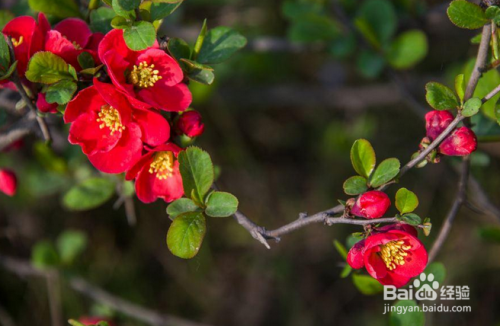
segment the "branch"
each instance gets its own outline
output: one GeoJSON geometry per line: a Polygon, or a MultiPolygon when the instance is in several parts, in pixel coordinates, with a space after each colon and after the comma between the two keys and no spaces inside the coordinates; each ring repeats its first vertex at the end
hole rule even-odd
{"type": "Polygon", "coordinates": [[[1,151],[16,141],[24,137],[32,132],[35,125],[35,115],[33,112],[29,112],[26,117],[20,120],[4,133],[0,135],[0,151],[1,151]]]}

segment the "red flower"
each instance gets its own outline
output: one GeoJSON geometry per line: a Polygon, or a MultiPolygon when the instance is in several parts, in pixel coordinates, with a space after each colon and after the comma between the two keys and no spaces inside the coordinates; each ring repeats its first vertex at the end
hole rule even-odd
{"type": "Polygon", "coordinates": [[[179,130],[184,134],[190,137],[197,137],[201,135],[204,131],[204,124],[202,123],[202,119],[201,114],[197,111],[192,110],[183,113],[179,118],[176,125],[179,130]]]}
{"type": "Polygon", "coordinates": [[[38,95],[36,105],[39,111],[43,112],[44,113],[57,113],[58,104],[56,103],[51,104],[46,101],[45,94],[41,93],[38,93],[38,95]]]}
{"type": "Polygon", "coordinates": [[[397,287],[401,287],[408,283],[411,278],[416,276],[423,272],[427,264],[428,258],[426,249],[417,237],[417,231],[411,226],[404,224],[395,224],[376,229],[371,235],[357,243],[351,248],[348,254],[347,261],[350,266],[355,269],[359,269],[365,267],[368,273],[384,285],[393,285],[397,287]]]}
{"type": "Polygon", "coordinates": [[[375,190],[366,192],[359,196],[351,210],[351,213],[356,216],[372,219],[375,218],[379,218],[383,216],[391,204],[389,197],[384,192],[375,190]]]}
{"type": "Polygon", "coordinates": [[[125,96],[116,90],[113,85],[100,82],[94,78],[94,85],[79,92],[77,96],[69,103],[64,114],[64,119],[66,123],[72,122],[69,133],[69,143],[80,145],[92,164],[99,170],[108,173],[121,173],[127,170],[142,156],[143,142],[153,146],[163,143],[169,139],[170,129],[168,122],[158,113],[146,110],[135,109],[130,104],[125,96]]]}
{"type": "Polygon", "coordinates": [[[103,321],[107,322],[109,326],[114,326],[115,324],[111,321],[109,319],[105,318],[91,316],[87,316],[85,317],[81,317],[79,320],[79,322],[83,324],[88,326],[92,326],[95,325],[101,321],[103,321]]]}
{"type": "Polygon", "coordinates": [[[45,45],[45,49],[59,56],[78,70],[82,70],[78,62],[78,57],[81,53],[86,52],[91,53],[97,66],[100,62],[97,52],[100,41],[103,39],[104,35],[100,33],[92,33],[85,21],[77,18],[68,18],[57,24],[52,31],[48,32],[45,45]]]}
{"type": "Polygon", "coordinates": [[[160,198],[167,202],[173,201],[181,197],[184,194],[182,180],[179,169],[179,163],[176,158],[182,149],[173,143],[168,143],[149,150],[126,174],[126,179],[131,180],[136,179],[135,186],[137,196],[143,203],[150,203],[155,201],[160,198]]]}
{"type": "Polygon", "coordinates": [[[192,98],[191,94],[186,85],[182,83],[184,77],[182,70],[176,61],[162,50],[152,47],[142,51],[133,51],[128,48],[123,38],[123,30],[114,29],[106,35],[99,46],[99,56],[102,62],[107,66],[109,75],[116,87],[129,96],[132,103],[141,108],[153,107],[168,111],[183,111],[190,105],[192,98]]]}
{"type": "Polygon", "coordinates": [[[439,111],[436,110],[429,112],[425,115],[426,125],[427,137],[432,141],[442,133],[450,124],[454,119],[453,115],[448,111],[439,111]]]}
{"type": "Polygon", "coordinates": [[[465,156],[470,154],[476,150],[477,146],[477,140],[476,136],[472,130],[466,127],[461,127],[457,129],[440,144],[439,149],[439,153],[450,156],[465,156]]]}
{"type": "Polygon", "coordinates": [[[6,195],[11,196],[15,195],[17,188],[17,179],[15,174],[12,170],[6,169],[0,169],[0,191],[5,193],[6,195]]]}
{"type": "MultiPolygon", "coordinates": [[[[50,30],[50,26],[44,14],[40,13],[38,16],[38,25],[33,17],[27,16],[21,16],[14,19],[7,23],[3,29],[3,34],[10,38],[13,44],[15,57],[18,62],[17,69],[20,76],[24,76],[29,60],[33,54],[44,49],[44,44],[46,33],[50,30]]],[[[1,67],[5,69],[7,67],[1,67]]]]}

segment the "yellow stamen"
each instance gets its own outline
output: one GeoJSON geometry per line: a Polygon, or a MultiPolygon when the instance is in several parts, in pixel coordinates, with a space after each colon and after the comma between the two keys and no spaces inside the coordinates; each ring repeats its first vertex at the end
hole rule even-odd
{"type": "Polygon", "coordinates": [[[397,266],[401,266],[405,264],[405,257],[409,255],[407,252],[412,246],[404,245],[404,241],[401,240],[397,241],[391,241],[385,244],[380,246],[380,250],[379,254],[384,262],[388,270],[394,270],[397,266]]]}
{"type": "Polygon", "coordinates": [[[108,105],[104,105],[98,114],[97,122],[102,122],[99,126],[100,129],[107,127],[111,130],[111,135],[115,132],[121,132],[126,129],[122,124],[120,118],[119,112],[114,108],[108,105]]]}
{"type": "Polygon", "coordinates": [[[172,176],[173,174],[174,161],[174,157],[173,152],[167,151],[165,152],[159,152],[155,154],[153,162],[150,164],[149,173],[156,173],[156,177],[161,180],[166,179],[172,176]]]}
{"type": "Polygon", "coordinates": [[[83,48],[75,41],[72,42],[72,43],[75,48],[75,49],[80,50],[83,48]]]}
{"type": "Polygon", "coordinates": [[[143,88],[152,87],[158,80],[162,79],[162,76],[159,76],[159,71],[154,69],[154,64],[149,65],[144,61],[138,65],[134,65],[133,69],[130,73],[128,77],[128,81],[138,87],[143,88]]]}
{"type": "Polygon", "coordinates": [[[14,47],[17,47],[22,44],[24,39],[23,40],[23,36],[19,36],[21,37],[17,40],[13,37],[11,39],[12,43],[14,47]]]}

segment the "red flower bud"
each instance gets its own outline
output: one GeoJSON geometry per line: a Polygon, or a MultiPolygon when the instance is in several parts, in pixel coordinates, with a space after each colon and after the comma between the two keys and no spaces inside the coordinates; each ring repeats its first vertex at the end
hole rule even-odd
{"type": "Polygon", "coordinates": [[[426,123],[427,137],[432,141],[444,131],[450,124],[454,118],[452,114],[448,111],[441,111],[433,110],[435,111],[428,112],[425,116],[426,123]]]}
{"type": "Polygon", "coordinates": [[[197,111],[187,111],[180,116],[177,122],[177,126],[180,131],[184,134],[190,137],[197,137],[201,135],[204,131],[204,124],[202,123],[202,119],[201,114],[197,111]]]}
{"type": "Polygon", "coordinates": [[[58,104],[57,103],[49,104],[46,100],[45,94],[41,93],[39,93],[37,99],[36,105],[37,105],[38,110],[44,113],[56,113],[57,111],[58,104]]]}
{"type": "Polygon", "coordinates": [[[476,136],[472,130],[466,127],[460,127],[444,140],[439,147],[439,153],[450,156],[465,156],[470,154],[477,149],[477,140],[476,136]]]}
{"type": "Polygon", "coordinates": [[[0,169],[0,191],[4,192],[6,195],[11,196],[15,195],[17,188],[17,179],[15,174],[13,171],[6,169],[0,169]]]}
{"type": "Polygon", "coordinates": [[[416,276],[423,272],[427,264],[428,258],[426,249],[417,237],[417,233],[415,229],[409,225],[395,224],[376,229],[367,238],[355,244],[350,250],[347,257],[347,261],[350,266],[355,269],[359,269],[365,267],[368,273],[384,285],[393,285],[397,287],[401,287],[408,283],[411,278],[416,276]]]}
{"type": "Polygon", "coordinates": [[[375,190],[367,192],[359,196],[351,210],[351,213],[356,216],[372,219],[375,218],[379,218],[383,216],[391,204],[389,197],[384,192],[375,190]]]}

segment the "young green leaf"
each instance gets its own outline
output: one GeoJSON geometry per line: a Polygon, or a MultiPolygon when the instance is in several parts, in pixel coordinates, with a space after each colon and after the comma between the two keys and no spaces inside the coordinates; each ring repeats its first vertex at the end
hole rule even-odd
{"type": "Polygon", "coordinates": [[[97,9],[90,12],[90,26],[93,32],[99,32],[105,34],[109,32],[112,28],[111,23],[112,20],[116,15],[113,9],[106,7],[101,7],[97,9]]]}
{"type": "Polygon", "coordinates": [[[401,33],[391,44],[387,55],[387,59],[390,65],[397,69],[406,69],[412,67],[423,59],[427,55],[428,47],[427,37],[421,30],[411,30],[401,33]]]}
{"type": "Polygon", "coordinates": [[[81,17],[78,5],[75,0],[29,0],[28,2],[30,7],[33,11],[42,12],[49,15],[52,15],[58,18],[77,17],[81,17]]]}
{"type": "Polygon", "coordinates": [[[405,188],[401,188],[397,191],[396,196],[396,200],[395,204],[400,213],[403,214],[412,212],[417,208],[419,203],[418,198],[413,192],[405,188]]]}
{"type": "Polygon", "coordinates": [[[102,178],[90,178],[78,184],[69,190],[63,197],[63,205],[70,210],[77,211],[89,210],[97,207],[103,204],[111,198],[115,190],[115,184],[110,180],[102,178]]]}
{"type": "Polygon", "coordinates": [[[459,106],[458,100],[451,89],[446,86],[436,82],[430,82],[425,85],[426,93],[426,100],[430,106],[437,110],[446,110],[455,108],[459,106]]]}
{"type": "Polygon", "coordinates": [[[184,190],[185,194],[192,194],[192,197],[201,203],[203,203],[204,196],[208,191],[212,185],[214,180],[214,171],[211,159],[208,153],[196,147],[190,147],[183,151],[179,154],[178,158],[180,165],[180,170],[182,177],[184,190]]]}
{"type": "Polygon", "coordinates": [[[455,77],[455,89],[457,94],[459,98],[461,103],[463,102],[465,91],[464,79],[465,80],[464,74],[460,74],[455,77]]]}
{"type": "Polygon", "coordinates": [[[46,101],[49,103],[56,103],[62,105],[68,103],[73,97],[77,89],[77,84],[72,80],[62,80],[58,82],[47,87],[45,94],[46,96],[46,101]]]}
{"type": "Polygon", "coordinates": [[[452,23],[461,28],[470,29],[476,29],[480,28],[488,22],[488,20],[485,13],[480,6],[465,0],[453,0],[450,4],[447,10],[448,16],[452,23]]]}
{"type": "Polygon", "coordinates": [[[156,39],[156,32],[154,26],[150,22],[142,21],[134,22],[131,27],[125,28],[123,36],[125,41],[127,45],[131,50],[138,51],[143,50],[153,45],[156,39]]]}
{"type": "MultiPolygon", "coordinates": [[[[120,16],[115,16],[111,21],[111,26],[116,29],[123,29],[130,28],[133,22],[130,20],[124,17],[120,16]]],[[[86,53],[88,52],[83,52],[86,53]]]]}
{"type": "Polygon", "coordinates": [[[494,23],[498,25],[500,22],[500,7],[496,6],[491,6],[486,9],[485,14],[487,18],[493,20],[494,23]]]}
{"type": "Polygon", "coordinates": [[[367,191],[368,187],[366,178],[359,176],[354,176],[349,178],[344,182],[343,186],[344,192],[348,195],[357,195],[367,191]]]}
{"type": "Polygon", "coordinates": [[[396,30],[397,24],[397,16],[394,7],[390,1],[386,0],[368,0],[361,3],[359,7],[360,8],[356,16],[355,21],[356,26],[369,42],[377,48],[381,48],[388,44],[390,40],[393,36],[396,30]]]}
{"type": "Polygon", "coordinates": [[[94,59],[90,53],[88,52],[82,52],[77,58],[79,64],[82,69],[94,68],[95,67],[95,63],[94,59]]]}
{"type": "Polygon", "coordinates": [[[374,187],[375,188],[383,185],[395,178],[398,174],[400,169],[400,163],[398,159],[394,158],[390,158],[381,162],[370,177],[369,182],[370,187],[374,187]]]}
{"type": "Polygon", "coordinates": [[[357,139],[354,143],[351,149],[350,156],[351,161],[354,169],[358,174],[368,179],[372,172],[375,167],[376,161],[375,151],[369,141],[362,139],[357,139]]]}
{"type": "Polygon", "coordinates": [[[206,64],[213,64],[220,63],[228,59],[237,51],[245,46],[247,42],[246,38],[231,28],[220,26],[209,31],[205,37],[203,43],[196,61],[206,64]]]}
{"type": "Polygon", "coordinates": [[[169,228],[167,235],[167,245],[170,251],[176,256],[185,259],[189,259],[195,256],[198,252],[201,246],[206,230],[206,223],[204,214],[200,212],[187,212],[176,217],[169,228]]]}
{"type": "Polygon", "coordinates": [[[342,271],[341,272],[340,276],[341,278],[345,278],[349,276],[352,271],[352,267],[348,264],[346,263],[342,271]]]}
{"type": "Polygon", "coordinates": [[[200,52],[204,42],[204,40],[207,34],[207,22],[206,18],[203,22],[202,27],[195,43],[193,50],[193,54],[192,56],[193,60],[196,60],[200,52]]]}
{"type": "Polygon", "coordinates": [[[54,246],[51,242],[44,240],[36,243],[32,250],[31,257],[31,261],[34,267],[39,269],[43,269],[57,265],[60,261],[59,256],[54,246]]]}
{"type": "Polygon", "coordinates": [[[74,77],[70,71],[70,66],[60,57],[50,52],[36,52],[29,62],[27,71],[26,72],[26,78],[32,82],[47,84],[52,84],[64,79],[74,79],[74,77]]]}
{"type": "Polygon", "coordinates": [[[365,295],[374,295],[383,291],[383,285],[382,285],[376,280],[373,277],[365,275],[356,274],[352,274],[352,277],[353,283],[360,292],[365,295]]]}
{"type": "Polygon", "coordinates": [[[356,59],[356,65],[357,69],[362,76],[369,79],[377,77],[382,72],[386,62],[385,58],[377,52],[370,50],[363,49],[359,53],[356,59]]]}
{"type": "Polygon", "coordinates": [[[225,192],[213,191],[208,197],[206,203],[206,207],[205,212],[208,216],[215,217],[225,217],[230,216],[236,212],[238,208],[238,199],[233,195],[229,193],[225,192]]]}
{"type": "Polygon", "coordinates": [[[134,9],[138,8],[141,3],[141,0],[118,0],[118,2],[122,8],[128,11],[134,10],[134,9]]]}
{"type": "Polygon", "coordinates": [[[412,213],[408,213],[406,214],[401,216],[397,218],[399,221],[412,225],[416,226],[421,224],[421,218],[416,214],[412,213]]]}
{"type": "Polygon", "coordinates": [[[334,245],[337,251],[345,261],[347,259],[347,255],[348,253],[346,249],[343,244],[341,244],[338,240],[334,240],[334,245]]]}
{"type": "Polygon", "coordinates": [[[187,75],[189,79],[202,84],[207,85],[211,85],[213,82],[215,77],[213,71],[202,69],[195,69],[191,71],[190,71],[188,75],[187,75]]]}
{"type": "Polygon", "coordinates": [[[198,212],[203,210],[190,199],[188,198],[181,198],[171,203],[167,206],[167,214],[173,219],[177,217],[179,215],[188,212],[198,212]]]}
{"type": "Polygon", "coordinates": [[[80,231],[72,230],[67,230],[60,234],[57,240],[57,247],[62,263],[71,264],[85,249],[87,245],[87,238],[86,234],[80,231]]]}
{"type": "Polygon", "coordinates": [[[466,117],[470,117],[478,113],[478,112],[482,105],[482,100],[478,98],[474,97],[466,101],[463,107],[462,111],[462,115],[466,117]]]}
{"type": "Polygon", "coordinates": [[[390,318],[389,322],[390,326],[410,325],[413,326],[425,326],[425,316],[421,309],[417,309],[417,303],[413,300],[401,300],[392,306],[395,307],[394,311],[391,310],[390,314],[390,318]],[[398,313],[399,306],[401,310],[405,309],[406,313],[398,313]]]}
{"type": "Polygon", "coordinates": [[[154,1],[155,2],[148,1],[144,1],[141,5],[141,9],[146,8],[150,11],[151,17],[150,16],[151,21],[161,20],[165,18],[174,12],[182,3],[182,1],[177,2],[173,3],[169,3],[154,1]]]}
{"type": "Polygon", "coordinates": [[[191,50],[189,45],[183,40],[179,38],[170,38],[167,45],[168,50],[173,57],[178,60],[185,58],[185,59],[189,59],[191,56],[191,50]]]}

